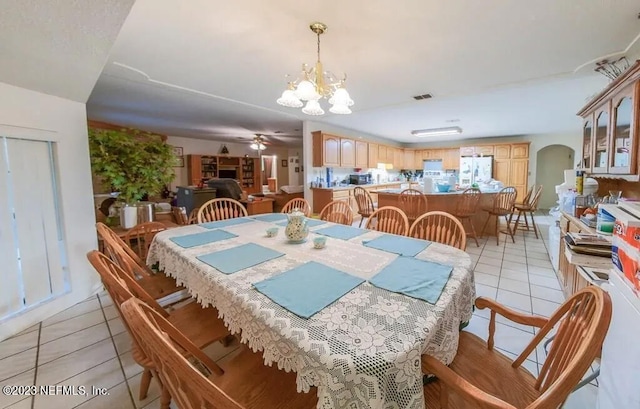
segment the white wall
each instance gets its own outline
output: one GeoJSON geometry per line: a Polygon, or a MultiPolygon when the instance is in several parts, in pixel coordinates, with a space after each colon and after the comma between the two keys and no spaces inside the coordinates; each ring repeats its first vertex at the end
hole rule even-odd
{"type": "Polygon", "coordinates": [[[71,292],[9,320],[0,325],[0,340],[18,332],[67,308],[86,298],[101,287],[99,277],[86,259],[86,253],[92,249],[97,248],[88,144],[86,108],[84,104],[0,83],[0,133],[5,136],[27,138],[31,135],[38,134],[37,140],[45,133],[50,135],[50,140],[57,141],[59,187],[64,231],[71,284],[71,292]]]}
{"type": "MultiPolygon", "coordinates": [[[[174,189],[178,186],[187,186],[189,183],[187,176],[186,155],[192,154],[205,155],[215,155],[219,154],[223,144],[227,147],[230,156],[241,156],[248,155],[251,157],[258,157],[257,151],[250,148],[248,143],[228,143],[224,142],[172,136],[168,136],[167,143],[170,145],[183,148],[183,153],[185,156],[185,167],[175,168],[176,177],[170,187],[174,189]]],[[[289,180],[288,169],[281,166],[281,159],[287,159],[289,151],[288,148],[267,146],[267,149],[263,151],[264,155],[277,155],[277,172],[278,186],[289,185],[289,180]]],[[[302,148],[297,149],[301,152],[302,148]]]]}
{"type": "Polygon", "coordinates": [[[543,186],[543,191],[539,203],[539,208],[544,209],[549,209],[557,205],[558,196],[555,192],[555,186],[564,183],[564,169],[572,169],[575,165],[575,153],[573,149],[563,145],[550,145],[538,151],[537,160],[536,184],[543,186]]]}

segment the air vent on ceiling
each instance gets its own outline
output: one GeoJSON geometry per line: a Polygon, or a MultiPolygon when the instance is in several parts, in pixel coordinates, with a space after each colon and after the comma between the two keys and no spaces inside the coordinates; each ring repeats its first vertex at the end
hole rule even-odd
{"type": "Polygon", "coordinates": [[[428,99],[432,98],[432,95],[428,93],[426,94],[425,94],[414,96],[412,97],[416,100],[421,100],[428,99]]]}

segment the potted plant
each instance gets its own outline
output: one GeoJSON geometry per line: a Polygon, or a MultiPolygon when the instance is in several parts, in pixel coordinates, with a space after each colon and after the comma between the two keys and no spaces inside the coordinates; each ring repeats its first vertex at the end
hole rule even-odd
{"type": "Polygon", "coordinates": [[[171,146],[165,143],[160,136],[137,130],[128,129],[114,130],[89,128],[89,143],[92,172],[110,186],[112,191],[119,192],[118,199],[123,205],[121,213],[121,225],[125,228],[132,228],[137,222],[137,212],[136,203],[146,195],[160,193],[174,178],[173,168],[175,160],[171,146]]]}

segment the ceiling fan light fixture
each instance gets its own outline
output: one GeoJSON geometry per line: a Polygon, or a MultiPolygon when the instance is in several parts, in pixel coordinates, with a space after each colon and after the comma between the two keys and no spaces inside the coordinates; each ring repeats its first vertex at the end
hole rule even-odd
{"type": "Polygon", "coordinates": [[[256,135],[253,140],[253,141],[249,146],[251,149],[261,151],[266,149],[266,146],[262,143],[263,139],[260,135],[256,135]]]}
{"type": "Polygon", "coordinates": [[[446,127],[444,128],[437,128],[417,130],[410,131],[412,135],[417,137],[438,136],[446,135],[461,134],[463,129],[459,127],[446,127]]]}
{"type": "Polygon", "coordinates": [[[318,101],[323,98],[327,98],[332,106],[329,112],[344,114],[349,114],[353,112],[348,108],[354,104],[345,87],[346,75],[341,79],[338,80],[334,75],[329,72],[324,70],[320,57],[320,35],[324,33],[328,27],[324,24],[319,22],[315,22],[310,25],[310,30],[317,35],[317,60],[315,65],[310,68],[307,64],[303,64],[300,77],[288,84],[288,88],[276,102],[280,105],[297,108],[302,107],[302,101],[307,101],[307,103],[301,111],[308,115],[323,115],[325,112],[320,106],[318,101]],[[293,96],[286,91],[293,90],[293,96]]]}

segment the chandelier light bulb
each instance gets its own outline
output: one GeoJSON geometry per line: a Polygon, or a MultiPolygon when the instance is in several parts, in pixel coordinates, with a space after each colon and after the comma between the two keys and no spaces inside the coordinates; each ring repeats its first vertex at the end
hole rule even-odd
{"type": "Polygon", "coordinates": [[[276,102],[280,105],[293,108],[299,108],[304,105],[302,101],[296,96],[294,90],[288,89],[283,92],[281,97],[276,102]]]}
{"type": "Polygon", "coordinates": [[[302,112],[308,115],[319,116],[319,115],[323,115],[325,112],[321,107],[317,100],[309,100],[306,105],[302,110],[302,112]]]}
{"type": "Polygon", "coordinates": [[[339,105],[352,106],[354,103],[346,89],[341,87],[336,90],[333,95],[329,100],[329,103],[333,105],[339,105]]]}
{"type": "Polygon", "coordinates": [[[351,114],[352,112],[347,105],[338,104],[334,104],[329,110],[331,113],[344,115],[347,114],[351,114]]]}
{"type": "Polygon", "coordinates": [[[303,101],[317,100],[321,97],[316,91],[315,87],[311,81],[307,80],[302,80],[298,85],[295,91],[296,97],[303,101]]]}

